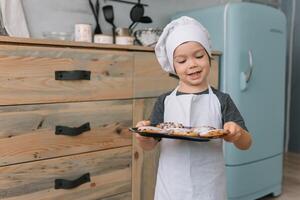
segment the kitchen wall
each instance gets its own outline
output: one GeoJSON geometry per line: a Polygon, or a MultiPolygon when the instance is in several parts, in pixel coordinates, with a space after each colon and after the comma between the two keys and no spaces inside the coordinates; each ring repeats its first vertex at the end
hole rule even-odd
{"type": "Polygon", "coordinates": [[[291,50],[292,55],[291,72],[291,85],[290,83],[291,90],[290,102],[289,125],[289,151],[296,152],[300,153],[300,125],[299,121],[300,117],[300,104],[299,106],[300,98],[300,56],[299,58],[300,52],[300,2],[296,0],[294,4],[292,0],[287,1],[282,3],[286,4],[287,15],[292,12],[292,6],[295,5],[294,27],[293,34],[292,52],[291,50]]]}
{"type": "MultiPolygon", "coordinates": [[[[94,20],[87,0],[23,0],[24,11],[27,19],[30,32],[32,37],[39,38],[43,36],[43,32],[55,31],[58,32],[73,32],[74,24],[79,23],[87,23],[94,24],[94,20]]],[[[153,23],[149,24],[141,24],[136,27],[136,29],[147,27],[161,28],[169,22],[169,17],[178,11],[187,10],[210,6],[228,2],[228,0],[184,0],[186,1],[178,0],[141,0],[141,2],[150,5],[145,8],[145,15],[152,17],[153,23]]],[[[131,21],[129,16],[130,10],[134,5],[119,3],[106,0],[100,0],[101,7],[105,5],[114,5],[115,23],[117,27],[127,27],[130,25],[131,21]]],[[[100,18],[101,29],[106,33],[111,33],[111,27],[105,20],[101,9],[100,18]]],[[[127,0],[133,2],[137,2],[137,0],[127,0]]]]}

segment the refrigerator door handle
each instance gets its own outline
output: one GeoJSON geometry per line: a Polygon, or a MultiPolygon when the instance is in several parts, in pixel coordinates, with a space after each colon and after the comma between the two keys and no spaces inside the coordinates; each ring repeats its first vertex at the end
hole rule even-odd
{"type": "Polygon", "coordinates": [[[241,72],[240,77],[240,89],[243,91],[247,89],[247,85],[249,82],[251,78],[253,70],[253,57],[252,50],[248,50],[249,66],[246,72],[241,72]]]}
{"type": "Polygon", "coordinates": [[[249,82],[252,75],[253,67],[253,57],[252,50],[250,50],[248,51],[249,63],[249,68],[247,72],[246,73],[246,80],[247,84],[249,82]]]}

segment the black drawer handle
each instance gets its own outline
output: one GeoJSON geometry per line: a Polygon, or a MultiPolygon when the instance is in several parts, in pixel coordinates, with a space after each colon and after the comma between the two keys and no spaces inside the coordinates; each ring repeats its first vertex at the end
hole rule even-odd
{"type": "Polygon", "coordinates": [[[176,78],[174,79],[178,79],[180,78],[176,75],[171,73],[169,73],[169,77],[176,78]]]}
{"type": "Polygon", "coordinates": [[[90,179],[90,175],[91,174],[87,173],[83,175],[77,179],[73,180],[59,179],[55,179],[55,189],[70,189],[75,188],[83,184],[91,181],[90,179]]]}
{"type": "Polygon", "coordinates": [[[60,126],[56,126],[56,129],[55,134],[58,135],[76,136],[77,136],[83,133],[83,132],[90,131],[90,123],[88,123],[90,122],[86,123],[79,127],[72,127],[60,126]]]}
{"type": "Polygon", "coordinates": [[[91,71],[79,70],[74,70],[72,71],[55,71],[55,80],[90,80],[91,71]]]}

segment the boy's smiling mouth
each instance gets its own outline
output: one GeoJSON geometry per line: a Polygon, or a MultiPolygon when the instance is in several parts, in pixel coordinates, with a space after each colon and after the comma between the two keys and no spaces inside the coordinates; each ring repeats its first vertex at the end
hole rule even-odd
{"type": "Polygon", "coordinates": [[[202,70],[200,70],[190,73],[186,74],[192,79],[196,79],[200,77],[202,70]]]}

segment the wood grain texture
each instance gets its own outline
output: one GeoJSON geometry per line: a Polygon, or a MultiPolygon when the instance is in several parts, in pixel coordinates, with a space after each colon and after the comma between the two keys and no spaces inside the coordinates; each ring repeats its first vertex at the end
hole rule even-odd
{"type": "Polygon", "coordinates": [[[123,193],[108,197],[102,198],[100,199],[103,200],[132,200],[132,196],[131,192],[126,192],[128,193],[123,193]]]}
{"type": "Polygon", "coordinates": [[[103,51],[72,49],[50,48],[15,46],[8,46],[2,45],[0,51],[0,105],[26,104],[58,102],[69,102],[111,99],[123,99],[132,97],[132,90],[133,56],[129,53],[125,52],[103,51]],[[74,80],[70,81],[62,80],[55,80],[55,71],[71,71],[73,70],[82,70],[91,71],[91,80],[74,80]]]}
{"type": "Polygon", "coordinates": [[[124,147],[110,150],[96,152],[54,159],[50,159],[42,161],[31,162],[29,163],[4,167],[0,167],[0,199],[28,200],[43,199],[65,199],[63,200],[83,199],[81,200],[107,198],[117,194],[119,194],[131,191],[131,147],[124,147]],[[68,179],[72,180],[88,172],[91,174],[91,182],[86,183],[75,188],[67,190],[61,189],[54,189],[54,180],[58,178],[68,179]]]}
{"type": "Polygon", "coordinates": [[[152,52],[155,50],[151,47],[147,47],[134,45],[127,45],[105,44],[92,43],[82,42],[68,41],[49,39],[43,39],[25,38],[6,36],[0,36],[0,44],[19,45],[29,46],[58,47],[64,48],[68,47],[73,48],[92,49],[103,50],[108,50],[129,51],[133,51],[152,52]]]}
{"type": "Polygon", "coordinates": [[[219,64],[220,60],[220,56],[218,55],[213,55],[213,59],[211,61],[211,67],[209,77],[208,81],[209,80],[210,85],[217,89],[219,88],[219,77],[220,77],[219,75],[220,71],[219,67],[221,66],[219,64]]]}
{"type": "Polygon", "coordinates": [[[1,153],[0,166],[24,162],[68,155],[92,151],[131,145],[131,133],[127,130],[132,124],[132,100],[116,100],[114,101],[84,102],[78,103],[45,104],[37,105],[13,106],[8,106],[0,107],[0,151],[1,153]],[[78,127],[87,122],[90,122],[91,130],[78,136],[71,136],[55,135],[55,127],[59,125],[71,127],[78,127]]]}
{"type": "MultiPolygon", "coordinates": [[[[152,52],[153,54],[154,48],[135,45],[127,45],[105,44],[101,44],[82,42],[69,41],[57,40],[40,39],[26,38],[15,37],[9,36],[0,36],[0,45],[14,45],[33,46],[54,47],[58,47],[65,48],[69,47],[70,48],[93,49],[98,50],[107,50],[128,51],[133,51],[152,52]]],[[[213,51],[212,54],[215,55],[221,55],[221,51],[213,51]]]]}
{"type": "MultiPolygon", "coordinates": [[[[151,151],[144,151],[139,147],[138,143],[133,136],[133,152],[132,165],[133,169],[132,176],[132,185],[133,183],[132,190],[133,188],[132,194],[133,200],[154,200],[154,195],[157,171],[159,155],[159,144],[155,149],[151,151]]],[[[137,122],[142,120],[149,119],[151,113],[155,102],[157,98],[150,98],[148,99],[142,99],[134,100],[133,118],[134,126],[137,122]]]]}
{"type": "Polygon", "coordinates": [[[168,73],[164,72],[161,68],[154,54],[138,52],[135,55],[135,59],[133,79],[133,87],[134,97],[156,97],[160,95],[165,92],[169,91],[173,89],[177,86],[178,80],[174,78],[170,78],[168,73]]]}

